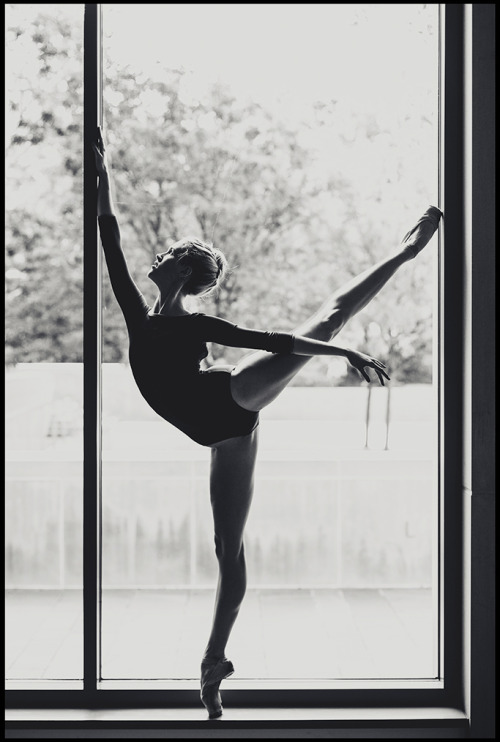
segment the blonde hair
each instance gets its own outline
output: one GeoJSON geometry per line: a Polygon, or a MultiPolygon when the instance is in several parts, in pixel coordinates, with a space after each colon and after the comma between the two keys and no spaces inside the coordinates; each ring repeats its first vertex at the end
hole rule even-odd
{"type": "Polygon", "coordinates": [[[227,261],[223,253],[212,245],[195,238],[185,238],[175,245],[175,256],[181,264],[191,268],[191,274],[184,287],[186,294],[197,296],[205,295],[217,289],[225,277],[228,267],[227,261]]]}

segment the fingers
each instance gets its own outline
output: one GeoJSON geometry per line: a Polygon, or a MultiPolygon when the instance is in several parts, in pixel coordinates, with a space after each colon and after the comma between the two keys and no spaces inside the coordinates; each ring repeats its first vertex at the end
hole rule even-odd
{"type": "Polygon", "coordinates": [[[391,380],[389,376],[383,369],[387,368],[384,364],[376,359],[372,359],[372,365],[376,372],[378,376],[380,383],[384,386],[384,382],[382,376],[383,375],[387,380],[391,380]]]}
{"type": "Polygon", "coordinates": [[[381,385],[385,387],[384,378],[384,376],[387,380],[391,380],[389,376],[386,372],[381,369],[376,368],[375,370],[379,379],[381,385]]]}
{"type": "Polygon", "coordinates": [[[98,148],[101,150],[102,154],[105,152],[105,147],[100,125],[97,128],[97,134],[95,142],[98,148]]]}
{"type": "Polygon", "coordinates": [[[104,161],[104,150],[102,147],[102,151],[99,147],[99,145],[94,142],[91,143],[93,149],[96,156],[99,160],[104,161]]]}
{"type": "MultiPolygon", "coordinates": [[[[376,373],[380,383],[383,386],[385,386],[384,377],[388,380],[390,380],[389,376],[384,370],[373,363],[370,367],[373,367],[376,373]]],[[[369,376],[364,367],[358,368],[358,370],[366,381],[370,382],[371,380],[369,376]]]]}
{"type": "Polygon", "coordinates": [[[386,369],[386,365],[377,359],[358,353],[359,354],[350,357],[349,359],[351,363],[361,375],[363,379],[370,383],[371,379],[367,372],[365,371],[365,367],[373,368],[375,371],[381,385],[385,387],[384,378],[390,381],[390,377],[384,369],[386,369]]]}
{"type": "Polygon", "coordinates": [[[379,367],[375,367],[375,371],[377,375],[381,385],[384,386],[384,376],[387,380],[391,380],[388,374],[383,370],[378,368],[379,367]]]}

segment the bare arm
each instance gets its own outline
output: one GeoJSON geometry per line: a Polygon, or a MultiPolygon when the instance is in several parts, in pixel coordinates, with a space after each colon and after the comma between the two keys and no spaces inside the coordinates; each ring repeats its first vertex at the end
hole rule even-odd
{"type": "Polygon", "coordinates": [[[319,355],[340,356],[345,357],[348,362],[362,375],[365,380],[370,381],[370,377],[364,369],[367,367],[374,369],[378,377],[381,384],[384,385],[383,377],[389,380],[391,380],[385,370],[385,365],[376,359],[358,351],[333,345],[329,343],[301,336],[294,336],[293,354],[310,356],[319,355]]]}
{"type": "Polygon", "coordinates": [[[385,365],[372,357],[357,351],[333,345],[331,343],[285,332],[269,332],[237,326],[221,318],[207,315],[201,313],[196,315],[195,325],[198,329],[200,339],[234,347],[262,349],[269,352],[310,356],[323,355],[344,357],[362,376],[366,380],[370,382],[370,378],[364,368],[368,367],[374,369],[383,386],[383,377],[390,378],[384,370],[385,365]]]}
{"type": "Polygon", "coordinates": [[[109,170],[109,166],[105,148],[101,133],[99,127],[97,141],[92,143],[93,150],[95,155],[96,167],[99,178],[97,197],[97,213],[98,217],[104,215],[116,216],[111,189],[109,170]]]}
{"type": "Polygon", "coordinates": [[[95,156],[96,168],[99,178],[97,197],[97,210],[101,239],[113,291],[123,313],[129,329],[133,323],[141,319],[149,308],[142,294],[130,275],[122,248],[120,231],[114,208],[110,184],[109,169],[103,140],[99,129],[97,141],[92,144],[95,156]]]}
{"type": "Polygon", "coordinates": [[[293,354],[310,356],[319,355],[340,356],[345,357],[348,362],[362,375],[365,380],[370,381],[370,377],[364,369],[367,367],[374,369],[378,377],[381,384],[384,385],[383,377],[389,380],[391,380],[385,370],[385,365],[376,359],[358,351],[346,348],[335,346],[329,343],[301,336],[294,336],[293,354]]]}
{"type": "Polygon", "coordinates": [[[111,190],[109,172],[100,173],[97,195],[97,216],[107,215],[116,216],[114,209],[113,200],[111,190]]]}
{"type": "Polygon", "coordinates": [[[347,357],[347,349],[337,346],[335,346],[329,343],[299,335],[294,335],[293,354],[309,356],[322,355],[330,355],[347,357]]]}

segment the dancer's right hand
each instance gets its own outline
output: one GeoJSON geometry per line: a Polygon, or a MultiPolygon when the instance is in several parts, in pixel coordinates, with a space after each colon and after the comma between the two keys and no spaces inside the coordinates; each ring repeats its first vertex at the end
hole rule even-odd
{"type": "Polygon", "coordinates": [[[369,374],[364,370],[366,366],[374,369],[379,379],[381,385],[384,385],[383,377],[390,380],[388,374],[384,371],[385,365],[376,359],[369,356],[358,351],[350,350],[346,350],[346,357],[350,364],[363,376],[366,381],[370,382],[371,380],[369,374]]]}
{"type": "Polygon", "coordinates": [[[92,142],[92,147],[94,151],[95,156],[96,168],[99,176],[107,174],[108,170],[108,162],[106,154],[105,147],[100,127],[98,127],[98,131],[97,140],[94,142],[92,142]]]}

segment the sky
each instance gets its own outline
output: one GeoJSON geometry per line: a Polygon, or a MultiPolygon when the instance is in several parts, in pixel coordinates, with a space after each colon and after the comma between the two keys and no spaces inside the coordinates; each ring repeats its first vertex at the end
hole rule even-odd
{"type": "MultiPolygon", "coordinates": [[[[229,84],[238,99],[251,98],[285,119],[288,125],[301,121],[312,121],[312,102],[335,100],[336,126],[331,130],[311,129],[310,142],[317,153],[314,166],[317,172],[331,170],[333,161],[339,172],[348,172],[366,198],[378,189],[380,178],[396,178],[402,150],[408,152],[408,173],[401,184],[403,200],[414,201],[416,180],[429,181],[429,202],[436,201],[437,175],[438,5],[398,4],[275,3],[189,4],[103,4],[103,20],[105,64],[112,60],[120,67],[128,64],[149,76],[161,78],[164,68],[181,67],[189,71],[189,93],[196,99],[216,81],[229,84]],[[339,144],[339,132],[352,134],[356,140],[355,121],[364,115],[373,116],[386,139],[374,148],[360,137],[353,148],[339,144]],[[422,134],[422,113],[431,121],[431,140],[427,131],[422,134]]],[[[112,103],[112,90],[107,90],[108,103],[112,103]]]]}
{"type": "Polygon", "coordinates": [[[436,23],[438,5],[396,4],[354,4],[318,3],[154,4],[103,4],[104,31],[108,53],[115,61],[136,65],[152,76],[165,66],[182,66],[195,72],[193,83],[202,87],[216,78],[268,105],[288,104],[290,116],[315,99],[333,98],[354,102],[359,109],[386,111],[411,100],[411,90],[427,79],[434,79],[436,71],[436,56],[425,52],[426,44],[430,50],[436,41],[427,24],[436,23]]]}

